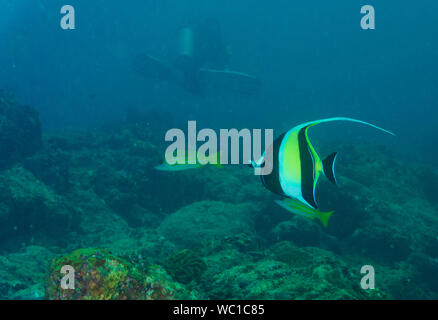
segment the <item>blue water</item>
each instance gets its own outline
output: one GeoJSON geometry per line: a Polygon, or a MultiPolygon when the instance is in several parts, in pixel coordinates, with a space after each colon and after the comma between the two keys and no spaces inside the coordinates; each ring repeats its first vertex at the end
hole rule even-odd
{"type": "Polygon", "coordinates": [[[132,1],[123,4],[118,1],[74,1],[77,30],[64,32],[59,26],[61,1],[1,1],[1,44],[0,61],[2,68],[0,83],[4,87],[11,88],[20,99],[38,109],[45,125],[50,128],[68,125],[93,125],[119,116],[123,109],[131,105],[143,108],[160,108],[183,116],[188,113],[202,119],[212,109],[225,118],[231,109],[233,113],[253,118],[262,112],[269,117],[271,127],[278,122],[278,117],[303,118],[309,119],[334,114],[346,114],[379,121],[400,134],[402,139],[415,135],[418,141],[437,138],[430,135],[433,126],[437,68],[436,57],[437,47],[434,20],[434,1],[423,1],[413,4],[407,1],[387,1],[376,5],[376,31],[365,31],[360,28],[360,9],[363,3],[359,1],[338,1],[334,3],[276,1],[270,4],[260,1],[132,1]],[[139,52],[148,52],[165,59],[174,54],[177,32],[184,23],[206,17],[215,18],[221,22],[224,37],[232,50],[232,68],[259,76],[263,81],[263,94],[255,101],[226,101],[226,105],[217,107],[205,102],[163,85],[156,87],[137,78],[128,67],[131,57],[139,52]],[[200,112],[194,113],[197,105],[200,112]]]}

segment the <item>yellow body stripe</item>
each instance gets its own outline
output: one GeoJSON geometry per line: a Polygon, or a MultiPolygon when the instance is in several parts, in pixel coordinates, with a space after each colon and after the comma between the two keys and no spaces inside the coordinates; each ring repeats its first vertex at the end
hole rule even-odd
{"type": "Polygon", "coordinates": [[[286,135],[280,147],[279,154],[279,174],[280,184],[284,192],[289,196],[295,197],[301,200],[302,199],[301,188],[301,164],[299,148],[298,137],[298,131],[293,131],[286,135]]]}

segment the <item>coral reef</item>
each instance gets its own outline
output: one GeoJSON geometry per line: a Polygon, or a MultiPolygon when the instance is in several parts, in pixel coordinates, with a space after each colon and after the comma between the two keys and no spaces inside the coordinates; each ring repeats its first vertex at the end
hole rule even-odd
{"type": "Polygon", "coordinates": [[[60,300],[125,300],[129,299],[140,300],[165,300],[177,298],[186,298],[190,296],[180,284],[172,282],[165,272],[161,267],[154,265],[145,266],[141,267],[126,260],[115,256],[104,250],[96,248],[88,248],[86,249],[79,249],[70,254],[56,259],[52,262],[46,288],[46,298],[60,300]],[[60,272],[63,265],[68,265],[73,267],[75,271],[75,290],[62,289],[60,284],[63,276],[60,272]]]}
{"type": "Polygon", "coordinates": [[[374,146],[337,145],[340,154],[337,166],[339,183],[337,187],[322,181],[317,194],[321,210],[334,209],[335,213],[326,229],[316,222],[288,213],[274,203],[275,196],[268,192],[249,168],[232,166],[220,168],[212,166],[177,173],[156,171],[152,168],[161,161],[163,150],[156,133],[163,125],[150,120],[164,121],[164,117],[143,118],[135,116],[138,120],[91,130],[69,130],[43,135],[42,142],[38,118],[31,110],[20,106],[2,93],[0,97],[0,132],[5,133],[0,140],[0,148],[8,148],[14,143],[18,149],[1,159],[0,172],[0,298],[5,299],[198,299],[438,299],[438,285],[434,275],[438,269],[438,222],[436,193],[438,172],[436,168],[399,159],[374,146]],[[63,264],[73,265],[77,272],[77,290],[68,293],[59,288],[60,269],[63,264]],[[363,290],[360,286],[362,265],[373,265],[376,271],[376,290],[363,290]]]}

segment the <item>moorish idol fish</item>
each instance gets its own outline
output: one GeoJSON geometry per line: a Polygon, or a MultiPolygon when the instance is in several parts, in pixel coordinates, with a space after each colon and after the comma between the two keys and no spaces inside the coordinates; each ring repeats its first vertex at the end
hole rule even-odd
{"type": "MultiPolygon", "coordinates": [[[[334,169],[337,156],[337,151],[331,154],[323,160],[319,156],[309,139],[308,134],[308,129],[318,124],[334,121],[349,121],[364,124],[393,135],[393,133],[369,123],[354,119],[342,117],[331,118],[308,122],[297,126],[280,135],[266,151],[272,154],[273,168],[272,173],[265,175],[261,175],[261,179],[265,187],[272,192],[282,196],[283,200],[275,202],[285,209],[293,213],[313,219],[318,218],[325,227],[333,211],[329,212],[323,212],[319,211],[315,196],[315,190],[320,176],[325,175],[332,183],[337,184],[336,176],[334,169]]],[[[265,153],[258,161],[251,164],[255,167],[262,167],[265,160],[265,153]]]]}
{"type": "MultiPolygon", "coordinates": [[[[189,158],[186,151],[186,155],[183,157],[178,156],[175,164],[171,164],[167,163],[166,159],[163,160],[163,163],[154,167],[155,170],[164,171],[183,171],[187,170],[200,168],[206,166],[206,165],[200,163],[200,161],[204,163],[206,161],[201,161],[206,159],[200,158],[204,156],[200,155],[201,154],[196,155],[197,162],[193,164],[189,164],[188,161],[189,158]]],[[[222,167],[220,163],[220,152],[217,152],[216,156],[217,158],[217,164],[213,164],[218,167],[222,167]]]]}

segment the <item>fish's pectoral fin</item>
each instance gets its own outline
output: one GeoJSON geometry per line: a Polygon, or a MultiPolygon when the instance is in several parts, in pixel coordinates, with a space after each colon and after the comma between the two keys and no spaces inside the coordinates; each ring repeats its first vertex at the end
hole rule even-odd
{"type": "Polygon", "coordinates": [[[333,213],[335,211],[325,212],[318,211],[317,216],[325,228],[328,224],[328,221],[333,213]]]}
{"type": "Polygon", "coordinates": [[[323,170],[326,177],[327,177],[329,181],[336,185],[337,185],[337,181],[335,173],[335,164],[338,153],[334,152],[327,157],[323,160],[323,170]]]}

